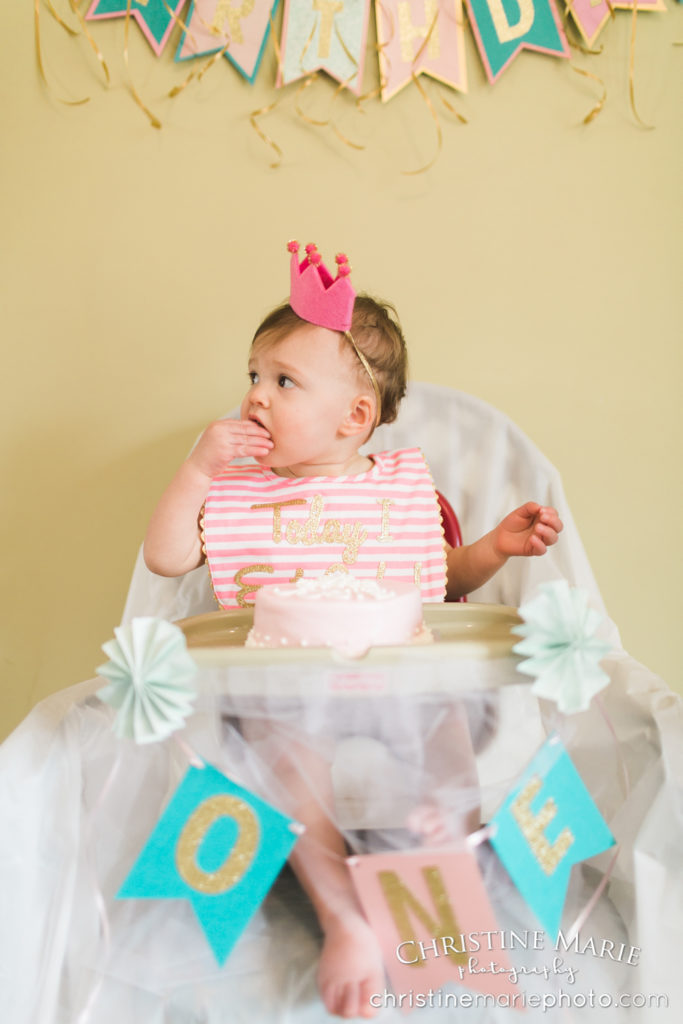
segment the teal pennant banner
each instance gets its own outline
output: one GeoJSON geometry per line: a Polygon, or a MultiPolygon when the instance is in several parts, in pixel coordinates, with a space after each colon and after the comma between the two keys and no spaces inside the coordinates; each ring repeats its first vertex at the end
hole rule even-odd
{"type": "Polygon", "coordinates": [[[191,767],[184,777],[117,895],[118,899],[189,899],[219,964],[223,964],[234,945],[268,892],[297,839],[299,829],[293,821],[248,791],[232,782],[211,765],[200,768],[191,767]]]}
{"type": "Polygon", "coordinates": [[[137,22],[157,56],[162,52],[179,15],[187,0],[93,0],[86,16],[87,21],[114,18],[124,18],[128,15],[137,22]]]}
{"type": "Polygon", "coordinates": [[[555,939],[559,930],[572,866],[613,846],[615,841],[559,738],[552,735],[535,756],[520,780],[492,819],[493,833],[490,842],[523,897],[548,933],[555,939]]]}
{"type": "Polygon", "coordinates": [[[522,49],[530,49],[556,56],[569,57],[570,52],[554,0],[467,0],[470,19],[477,44],[489,81],[493,83],[522,49]]]}

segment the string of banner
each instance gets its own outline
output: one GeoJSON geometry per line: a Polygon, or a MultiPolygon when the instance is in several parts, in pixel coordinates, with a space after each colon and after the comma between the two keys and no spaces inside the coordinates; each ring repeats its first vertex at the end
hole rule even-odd
{"type": "MultiPolygon", "coordinates": [[[[172,88],[170,96],[178,95],[193,80],[198,80],[224,56],[249,83],[254,83],[270,36],[277,56],[276,86],[281,87],[302,80],[305,90],[322,70],[339,83],[337,94],[348,90],[359,103],[378,96],[386,103],[409,83],[415,83],[435,120],[441,149],[441,134],[438,116],[419,78],[425,74],[462,93],[467,91],[463,0],[374,0],[380,85],[373,92],[363,93],[367,34],[372,0],[285,0],[279,41],[273,20],[281,0],[87,0],[89,7],[84,14],[85,0],[68,0],[71,15],[79,21],[75,29],[57,12],[52,0],[42,0],[52,16],[73,36],[82,31],[96,54],[108,86],[111,82],[107,63],[87,24],[107,19],[126,18],[124,61],[129,70],[129,23],[135,20],[157,57],[164,52],[176,25],[182,32],[174,57],[178,63],[210,58],[199,70],[192,70],[182,85],[172,88]]],[[[565,27],[570,17],[581,38],[578,48],[585,53],[600,53],[592,47],[617,8],[633,12],[629,60],[630,103],[636,118],[645,127],[635,108],[634,85],[635,32],[637,11],[667,11],[663,0],[566,0],[562,19],[554,0],[465,0],[468,18],[488,81],[493,84],[523,49],[566,59],[571,55],[565,27]]],[[[260,129],[259,119],[277,106],[277,101],[252,113],[250,123],[277,155],[276,167],[282,156],[281,148],[260,129]]],[[[601,111],[607,95],[603,81],[591,72],[573,66],[574,71],[596,81],[602,89],[601,98],[583,120],[588,123],[601,111]]],[[[41,0],[34,0],[37,56],[41,75],[47,82],[41,50],[40,25],[41,0]]],[[[305,115],[297,104],[297,112],[312,125],[331,126],[343,142],[357,149],[366,148],[341,135],[330,119],[319,121],[305,115]]],[[[154,127],[161,128],[161,122],[145,105],[131,81],[131,93],[154,127]]],[[[445,106],[465,121],[444,98],[445,106]]]]}

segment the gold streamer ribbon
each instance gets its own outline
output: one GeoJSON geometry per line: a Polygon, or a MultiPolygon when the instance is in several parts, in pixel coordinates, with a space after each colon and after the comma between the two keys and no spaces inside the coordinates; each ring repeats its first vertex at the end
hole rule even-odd
{"type": "Polygon", "coordinates": [[[426,90],[419,79],[420,72],[415,70],[418,62],[429,42],[436,25],[439,13],[437,9],[427,32],[413,60],[411,75],[412,79],[426,104],[436,126],[437,138],[437,151],[432,159],[422,167],[411,171],[402,171],[401,173],[407,176],[411,176],[424,173],[432,167],[440,155],[443,143],[442,129],[437,113],[426,90]]]}
{"type": "Polygon", "coordinates": [[[111,84],[109,70],[103,55],[87,26],[84,16],[78,7],[76,0],[70,0],[70,5],[71,9],[78,19],[83,33],[94,52],[101,66],[107,85],[111,84]]]}
{"type": "Polygon", "coordinates": [[[434,165],[440,154],[442,149],[442,131],[438,115],[427,93],[419,79],[419,77],[413,70],[412,78],[423,99],[427,106],[436,126],[437,136],[437,150],[433,158],[426,165],[414,170],[402,171],[401,173],[407,176],[411,176],[424,173],[434,165]]]}
{"type": "Polygon", "coordinates": [[[467,119],[452,104],[442,95],[441,96],[442,102],[446,109],[455,116],[460,123],[465,124],[469,123],[467,119]]]}
{"type": "MultiPolygon", "coordinates": [[[[277,169],[282,162],[283,152],[279,145],[268,135],[263,131],[258,123],[257,118],[264,116],[272,112],[280,104],[280,96],[274,102],[251,112],[250,117],[250,124],[261,140],[276,153],[277,160],[270,164],[271,169],[277,169]]],[[[277,38],[271,12],[269,15],[270,33],[273,44],[277,63],[277,79],[280,80],[282,75],[282,60],[280,47],[277,38]]]]}
{"type": "Polygon", "coordinates": [[[584,69],[579,68],[571,64],[570,66],[575,73],[591,79],[597,82],[603,89],[603,95],[596,104],[583,119],[582,123],[586,125],[596,118],[603,108],[607,97],[607,89],[604,82],[596,75],[584,69]]]}
{"type": "Polygon", "coordinates": [[[78,31],[69,26],[60,16],[52,4],[51,0],[45,0],[46,5],[52,16],[57,22],[67,33],[73,37],[78,36],[78,31]]]}
{"type": "MultiPolygon", "coordinates": [[[[195,69],[191,71],[184,81],[179,85],[172,88],[168,94],[169,98],[174,98],[184,91],[187,86],[196,78],[198,84],[211,67],[217,64],[226,53],[233,41],[229,37],[227,42],[215,53],[211,55],[209,59],[199,70],[195,69]]],[[[197,47],[197,41],[189,27],[170,7],[167,2],[163,0],[164,5],[171,16],[195,45],[197,47]]],[[[197,10],[197,18],[203,27],[210,30],[210,26],[197,10]]]]}
{"type": "Polygon", "coordinates": [[[184,82],[177,86],[175,86],[169,91],[168,96],[173,99],[178,95],[196,78],[198,84],[210,68],[218,63],[230,47],[232,40],[229,40],[220,50],[213,54],[209,59],[199,70],[195,69],[187,76],[184,82]]]}
{"type": "MultiPolygon", "coordinates": [[[[332,98],[330,106],[331,111],[337,99],[349,86],[352,81],[358,75],[359,69],[358,61],[348,48],[335,22],[335,33],[342,48],[350,63],[354,66],[355,70],[346,79],[339,83],[332,98]]],[[[340,141],[349,147],[360,151],[364,150],[366,147],[347,138],[338,128],[335,122],[330,119],[330,125],[334,133],[340,141]]],[[[355,104],[358,112],[365,116],[366,112],[360,101],[360,97],[355,97],[355,104]]],[[[362,83],[359,80],[358,87],[360,88],[362,83]]]]}
{"type": "Polygon", "coordinates": [[[638,113],[635,103],[635,53],[636,31],[638,7],[637,4],[638,0],[632,0],[633,7],[629,53],[629,95],[631,108],[635,118],[643,128],[650,130],[655,126],[645,123],[638,113]]]}
{"type": "MultiPolygon", "coordinates": [[[[389,26],[390,32],[388,39],[383,43],[377,43],[375,48],[378,56],[378,65],[380,77],[379,95],[385,90],[388,80],[388,72],[391,66],[391,62],[388,54],[384,52],[393,39],[395,32],[395,25],[393,19],[380,0],[375,0],[375,5],[381,12],[383,16],[385,24],[389,26]],[[385,63],[387,68],[387,73],[385,73],[384,68],[385,63]]],[[[375,90],[366,97],[369,98],[374,98],[375,90]]]]}
{"type": "Polygon", "coordinates": [[[129,57],[129,28],[130,22],[131,0],[127,0],[124,31],[124,47],[123,54],[124,62],[129,78],[129,87],[134,100],[143,112],[148,118],[152,127],[156,129],[161,129],[161,123],[151,111],[147,107],[142,100],[136,90],[131,73],[129,57]]]}
{"type": "MultiPolygon", "coordinates": [[[[40,0],[34,0],[34,36],[36,59],[41,77],[46,87],[52,92],[54,92],[48,80],[45,70],[42,53],[41,35],[40,28],[40,0]]],[[[67,100],[57,96],[58,101],[66,105],[73,106],[82,105],[90,101],[90,96],[86,97],[80,100],[67,100]]],[[[72,34],[77,34],[58,18],[54,9],[49,8],[63,28],[72,34]]]]}
{"type": "MultiPolygon", "coordinates": [[[[313,118],[308,115],[301,109],[300,100],[296,101],[295,107],[297,115],[305,122],[316,127],[329,127],[341,142],[351,148],[358,150],[364,150],[366,146],[354,142],[343,134],[332,119],[332,110],[338,97],[349,85],[358,74],[358,62],[348,48],[335,22],[335,34],[346,56],[354,67],[352,74],[338,84],[330,102],[330,113],[324,121],[313,118]]],[[[319,76],[316,71],[308,75],[297,91],[296,96],[301,98],[319,76]]],[[[299,63],[301,69],[305,74],[304,63],[306,54],[313,40],[317,26],[314,24],[300,56],[299,63]]],[[[361,113],[365,114],[360,97],[355,99],[357,108],[361,113]]]]}

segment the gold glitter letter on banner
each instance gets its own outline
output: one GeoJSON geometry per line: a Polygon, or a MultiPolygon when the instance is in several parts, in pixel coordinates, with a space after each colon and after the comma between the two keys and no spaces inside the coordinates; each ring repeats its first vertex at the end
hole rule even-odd
{"type": "Polygon", "coordinates": [[[255,0],[244,0],[240,7],[233,6],[229,0],[218,0],[210,27],[212,34],[223,35],[224,22],[228,20],[228,33],[232,42],[241,44],[245,43],[241,27],[241,20],[249,16],[253,10],[255,0]]]}
{"type": "Polygon", "coordinates": [[[437,20],[438,8],[438,0],[424,0],[425,22],[422,26],[414,26],[411,21],[410,4],[407,0],[401,0],[398,4],[399,26],[399,32],[401,48],[401,58],[406,63],[412,64],[415,57],[413,42],[415,38],[425,39],[431,28],[430,38],[427,44],[427,52],[430,58],[437,59],[440,55],[440,43],[437,20]]]}
{"type": "Polygon", "coordinates": [[[574,841],[574,836],[569,828],[564,828],[551,846],[543,831],[557,814],[557,807],[553,799],[548,799],[537,815],[531,809],[531,802],[541,789],[542,781],[539,776],[533,776],[509,807],[540,866],[547,876],[553,874],[559,863],[563,858],[574,841]]]}
{"type": "Polygon", "coordinates": [[[524,36],[532,26],[535,15],[533,0],[516,0],[520,13],[519,20],[513,25],[509,21],[501,0],[487,0],[489,8],[496,32],[501,43],[505,43],[524,36]]]}
{"type": "Polygon", "coordinates": [[[335,14],[341,12],[344,6],[342,0],[313,0],[313,10],[317,11],[321,13],[318,47],[317,56],[320,58],[328,58],[330,54],[330,47],[331,37],[335,14]]]}
{"type": "MultiPolygon", "coordinates": [[[[418,919],[427,931],[434,939],[444,936],[455,936],[460,934],[460,928],[451,905],[439,868],[433,867],[422,867],[422,873],[438,917],[433,918],[428,911],[405,885],[396,872],[388,870],[378,871],[378,878],[388,907],[394,920],[399,936],[403,942],[417,941],[418,937],[410,920],[409,911],[418,919]]],[[[456,963],[466,965],[469,955],[466,950],[457,951],[451,946],[446,955],[456,963]]],[[[424,966],[426,960],[420,957],[412,966],[424,966]]]]}
{"type": "Polygon", "coordinates": [[[228,794],[220,794],[207,799],[200,804],[189,818],[178,840],[176,848],[176,866],[183,880],[192,888],[206,894],[217,895],[233,887],[245,874],[253,860],[259,844],[260,832],[258,820],[252,809],[246,802],[228,794]],[[230,854],[219,868],[211,873],[203,870],[197,865],[197,853],[208,831],[217,820],[224,816],[232,818],[236,821],[239,830],[236,842],[230,854]]]}

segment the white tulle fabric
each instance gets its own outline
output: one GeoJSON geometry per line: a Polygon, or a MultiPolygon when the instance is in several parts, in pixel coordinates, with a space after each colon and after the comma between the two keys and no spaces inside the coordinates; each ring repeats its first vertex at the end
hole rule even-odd
{"type": "MultiPolygon", "coordinates": [[[[187,766],[187,745],[233,778],[291,813],[296,811],[277,771],[282,750],[312,750],[330,769],[308,779],[320,802],[355,850],[404,849],[414,841],[403,823],[414,804],[431,799],[456,818],[475,795],[457,772],[436,778],[424,757],[448,707],[442,696],[353,698],[339,704],[275,692],[276,672],[267,668],[243,675],[207,668],[198,672],[196,710],[182,733],[184,749],[172,739],[142,747],[113,734],[113,711],[95,696],[102,680],[92,680],[56,694],[38,706],[0,749],[0,873],[2,893],[0,968],[4,1015],[15,1024],[240,1024],[323,1024],[330,1021],[314,988],[319,928],[291,876],[285,871],[222,969],[218,968],[188,903],[181,901],[115,901],[114,896],[187,766]],[[267,722],[261,741],[248,727],[267,722]]],[[[458,663],[458,705],[467,711],[476,748],[484,817],[490,815],[550,729],[557,729],[622,849],[610,884],[581,934],[642,947],[638,968],[589,955],[574,957],[579,993],[668,993],[671,1010],[585,1008],[527,1012],[526,1020],[563,1022],[679,1020],[683,1002],[678,960],[683,938],[683,742],[682,702],[656,677],[622,651],[616,627],[608,619],[555,469],[505,416],[475,398],[432,385],[412,384],[397,424],[377,429],[369,450],[421,445],[438,486],[457,511],[466,543],[490,529],[504,514],[529,498],[557,506],[566,525],[562,540],[545,558],[512,561],[472,599],[518,606],[533,597],[540,583],[562,577],[586,590],[604,622],[599,634],[614,651],[603,663],[611,682],[587,710],[565,719],[554,705],[539,703],[526,680],[507,663],[491,691],[477,690],[481,665],[458,663]]],[[[205,568],[174,581],[152,576],[138,559],[123,619],[152,615],[171,620],[216,609],[205,568]]],[[[477,854],[501,929],[539,927],[486,845],[477,854]]],[[[564,924],[568,928],[593,892],[610,857],[603,855],[573,873],[564,924]]],[[[519,1021],[515,1010],[462,1010],[466,1021],[519,1021]]],[[[414,1010],[411,1020],[442,1023],[456,1020],[453,1009],[414,1010]]],[[[537,978],[526,990],[552,993],[559,981],[537,978]]],[[[403,689],[411,689],[404,665],[391,669],[403,689]]],[[[405,1020],[401,1009],[386,1009],[377,1020],[405,1020]]],[[[549,957],[528,954],[527,967],[543,967],[549,957]]]]}

